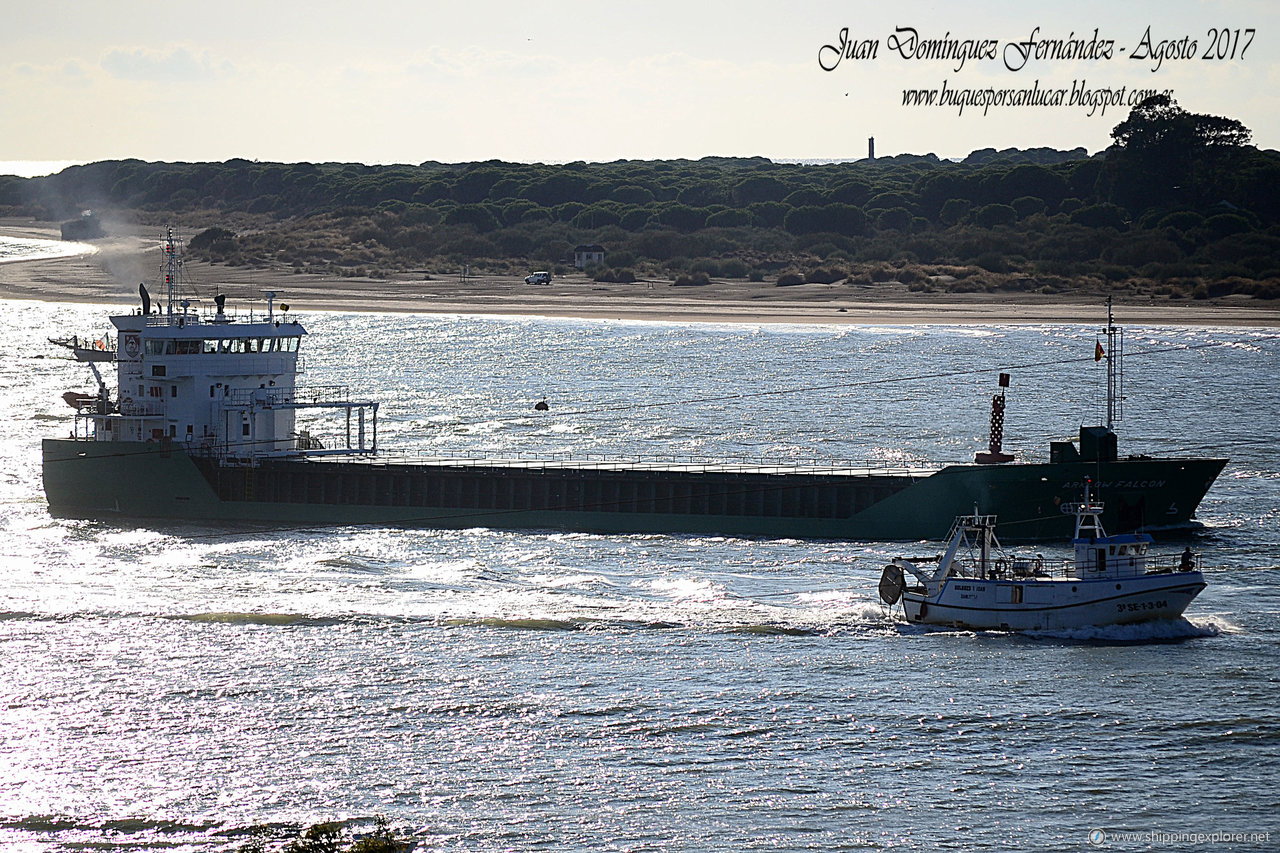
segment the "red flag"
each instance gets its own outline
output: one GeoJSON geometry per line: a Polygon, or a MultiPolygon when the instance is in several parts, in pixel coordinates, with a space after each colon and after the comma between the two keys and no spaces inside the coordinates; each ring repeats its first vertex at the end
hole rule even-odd
{"type": "Polygon", "coordinates": [[[1105,353],[1104,349],[1099,341],[1095,340],[1095,353],[1094,351],[1095,362],[1100,361],[1104,357],[1105,353]]]}

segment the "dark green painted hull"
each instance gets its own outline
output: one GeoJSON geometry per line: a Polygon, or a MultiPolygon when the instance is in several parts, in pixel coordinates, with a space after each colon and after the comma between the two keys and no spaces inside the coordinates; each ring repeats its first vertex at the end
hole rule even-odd
{"type": "Polygon", "coordinates": [[[400,524],[450,528],[483,527],[571,530],[606,533],[673,533],[872,540],[942,539],[956,516],[976,511],[999,516],[998,535],[1009,541],[1063,540],[1072,534],[1072,518],[1058,511],[1058,504],[1080,500],[1086,477],[1108,508],[1102,520],[1112,532],[1187,527],[1199,503],[1223,467],[1226,459],[1122,459],[1118,461],[949,466],[927,474],[675,471],[615,467],[457,466],[307,460],[267,461],[255,468],[227,467],[155,444],[48,439],[43,442],[44,482],[51,513],[57,516],[104,518],[148,518],[305,525],[400,524]]]}

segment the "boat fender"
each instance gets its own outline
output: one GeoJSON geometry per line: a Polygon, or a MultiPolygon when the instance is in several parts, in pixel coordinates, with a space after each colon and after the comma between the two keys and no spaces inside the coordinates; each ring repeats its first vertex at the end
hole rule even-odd
{"type": "Polygon", "coordinates": [[[891,563],[885,566],[878,586],[880,598],[884,604],[891,605],[896,604],[901,598],[905,585],[903,572],[899,566],[891,563]]]}
{"type": "Polygon", "coordinates": [[[928,611],[928,607],[927,602],[922,601],[920,605],[918,620],[923,620],[927,615],[928,611]]]}

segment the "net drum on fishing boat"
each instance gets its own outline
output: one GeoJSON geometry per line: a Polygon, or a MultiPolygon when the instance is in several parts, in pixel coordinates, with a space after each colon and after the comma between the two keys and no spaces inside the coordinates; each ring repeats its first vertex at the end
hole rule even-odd
{"type": "Polygon", "coordinates": [[[894,605],[900,600],[905,589],[905,581],[902,568],[895,564],[888,564],[883,570],[878,589],[881,600],[887,605],[894,605]]]}

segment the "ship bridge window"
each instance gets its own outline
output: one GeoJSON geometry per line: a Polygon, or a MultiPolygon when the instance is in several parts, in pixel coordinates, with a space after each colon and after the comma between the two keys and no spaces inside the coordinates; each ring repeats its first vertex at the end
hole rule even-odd
{"type": "Polygon", "coordinates": [[[201,341],[196,339],[191,340],[178,340],[174,342],[176,346],[176,354],[183,355],[192,355],[201,353],[201,341]]]}
{"type": "Polygon", "coordinates": [[[212,354],[218,352],[218,340],[207,339],[203,341],[203,354],[212,354]]]}
{"type": "Polygon", "coordinates": [[[245,340],[246,352],[253,353],[259,352],[260,348],[260,340],[256,338],[250,338],[245,340]]]}
{"type": "Polygon", "coordinates": [[[285,351],[293,353],[298,351],[300,339],[299,337],[291,337],[284,339],[283,343],[287,345],[287,349],[285,351]]]}
{"type": "Polygon", "coordinates": [[[162,340],[149,339],[145,341],[145,347],[144,351],[146,355],[160,355],[164,354],[166,341],[162,340]]]}

